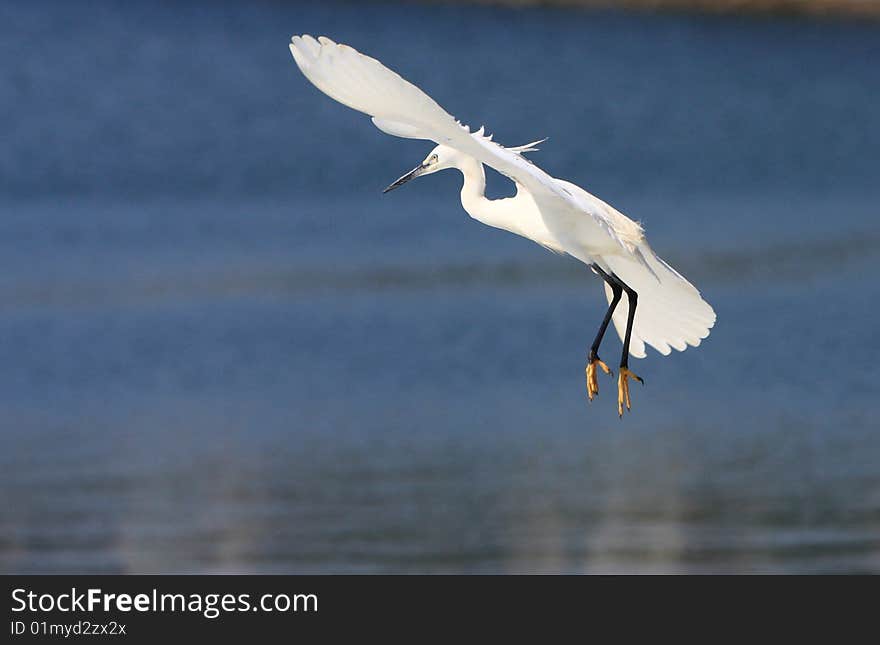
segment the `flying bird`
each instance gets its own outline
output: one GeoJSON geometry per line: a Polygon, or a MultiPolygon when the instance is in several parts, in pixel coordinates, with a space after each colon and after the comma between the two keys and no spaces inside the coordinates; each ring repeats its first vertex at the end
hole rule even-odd
{"type": "Polygon", "coordinates": [[[395,189],[415,178],[451,168],[462,173],[461,203],[466,213],[479,222],[523,236],[550,250],[577,258],[602,279],[608,306],[587,356],[586,387],[589,400],[599,393],[597,368],[614,377],[610,368],[599,358],[599,348],[609,323],[613,322],[623,344],[617,379],[619,417],[631,408],[629,379],[645,382],[629,369],[628,357],[644,358],[648,344],[664,355],[698,346],[709,334],[717,315],[692,284],[654,252],[648,243],[642,226],[575,184],[549,176],[524,156],[545,140],[508,148],[492,140],[483,127],[474,131],[459,122],[423,91],[375,59],[326,37],[294,36],[289,47],[295,61],[306,78],[321,91],[346,106],[368,115],[381,131],[399,137],[428,140],[437,144],[420,164],[387,187],[383,192],[395,189]],[[515,182],[516,192],[512,198],[486,199],[484,164],[515,182]]]}

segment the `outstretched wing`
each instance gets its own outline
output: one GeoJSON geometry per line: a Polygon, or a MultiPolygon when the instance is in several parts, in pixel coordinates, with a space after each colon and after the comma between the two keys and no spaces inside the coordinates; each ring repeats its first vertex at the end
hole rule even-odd
{"type": "Polygon", "coordinates": [[[553,213],[544,220],[551,232],[572,249],[570,253],[587,262],[592,259],[578,256],[578,248],[600,251],[633,253],[643,238],[641,227],[624,217],[631,226],[622,228],[603,214],[605,210],[593,208],[571,190],[567,183],[555,179],[521,155],[530,147],[506,148],[496,143],[480,129],[474,132],[459,122],[424,92],[376,60],[346,45],[338,44],[326,37],[303,36],[293,36],[290,48],[297,65],[308,80],[324,93],[347,106],[369,115],[380,130],[396,136],[431,140],[451,147],[473,157],[526,188],[543,213],[553,213]]]}
{"type": "MultiPolygon", "coordinates": [[[[605,256],[602,261],[617,276],[638,293],[638,304],[631,333],[630,354],[637,358],[642,358],[646,355],[645,346],[650,345],[662,354],[667,355],[674,349],[684,351],[687,346],[697,347],[708,336],[716,321],[716,313],[691,283],[655,253],[645,242],[640,249],[648,264],[648,268],[630,258],[623,256],[605,256]]],[[[612,320],[621,339],[625,338],[625,333],[629,308],[628,298],[622,298],[615,310],[612,320]]],[[[606,282],[605,289],[608,302],[612,301],[612,292],[606,282]]]]}

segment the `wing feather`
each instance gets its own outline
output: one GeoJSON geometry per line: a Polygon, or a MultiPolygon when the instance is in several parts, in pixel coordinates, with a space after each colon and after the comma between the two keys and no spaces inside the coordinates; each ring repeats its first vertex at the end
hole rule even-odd
{"type": "MultiPolygon", "coordinates": [[[[608,268],[639,294],[631,337],[630,354],[640,359],[645,356],[645,345],[650,345],[662,354],[667,355],[674,349],[684,351],[687,346],[697,347],[709,334],[716,321],[716,315],[713,309],[702,297],[700,293],[688,280],[655,254],[647,243],[642,243],[642,253],[651,268],[650,272],[642,265],[629,258],[621,256],[609,256],[602,259],[608,268]]],[[[623,297],[616,308],[612,320],[619,335],[623,340],[629,308],[627,299],[623,297]]],[[[611,302],[612,292],[606,283],[606,298],[611,302]]]]}
{"type": "MultiPolygon", "coordinates": [[[[317,39],[304,35],[291,38],[290,50],[299,69],[320,90],[344,105],[373,117],[374,124],[382,131],[395,136],[425,139],[449,146],[469,155],[526,188],[542,212],[552,212],[555,217],[543,219],[549,230],[574,247],[581,246],[601,251],[633,253],[642,237],[631,238],[620,231],[606,211],[587,203],[570,188],[571,184],[555,179],[523,156],[533,144],[508,149],[484,135],[483,128],[475,133],[459,122],[423,91],[375,59],[323,36],[317,39]]],[[[589,263],[591,258],[580,257],[589,263]]]]}

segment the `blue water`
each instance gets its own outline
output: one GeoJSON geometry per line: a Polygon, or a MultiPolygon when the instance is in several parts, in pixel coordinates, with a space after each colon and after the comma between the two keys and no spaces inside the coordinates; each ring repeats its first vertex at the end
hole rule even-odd
{"type": "MultiPolygon", "coordinates": [[[[7,1],[0,8],[0,572],[880,572],[880,286],[880,182],[880,24],[363,3],[95,2],[7,1]],[[383,197],[379,190],[424,157],[430,144],[390,138],[306,84],[285,49],[291,33],[328,33],[388,62],[468,124],[484,124],[509,146],[550,136],[533,159],[553,174],[579,183],[644,222],[654,247],[695,282],[718,311],[718,325],[700,349],[634,363],[648,386],[633,388],[633,413],[618,421],[613,381],[605,376],[598,400],[587,405],[583,380],[584,354],[604,310],[600,285],[581,265],[468,219],[457,201],[458,176],[443,172],[383,197]]],[[[502,178],[489,177],[492,195],[510,192],[502,178]]],[[[611,362],[620,344],[610,335],[602,356],[611,362]]]]}

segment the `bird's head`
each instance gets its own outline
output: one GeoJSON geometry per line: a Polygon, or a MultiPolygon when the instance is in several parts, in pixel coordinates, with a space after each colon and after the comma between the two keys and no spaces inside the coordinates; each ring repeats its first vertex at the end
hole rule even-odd
{"type": "Polygon", "coordinates": [[[434,173],[445,169],[458,167],[458,159],[462,154],[455,149],[441,144],[436,146],[421,163],[412,170],[402,176],[383,190],[383,194],[401,186],[411,180],[417,177],[434,173]]]}

